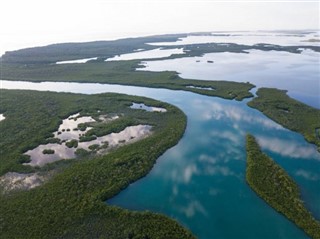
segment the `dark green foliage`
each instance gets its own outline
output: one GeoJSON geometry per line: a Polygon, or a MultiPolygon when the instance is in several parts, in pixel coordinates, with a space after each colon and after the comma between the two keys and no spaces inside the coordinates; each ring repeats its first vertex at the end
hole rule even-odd
{"type": "Polygon", "coordinates": [[[72,140],[71,140],[67,142],[66,141],[66,146],[69,148],[74,148],[72,147],[77,148],[78,146],[78,141],[74,139],[72,140]]]}
{"type": "Polygon", "coordinates": [[[288,96],[285,91],[271,88],[260,88],[257,92],[258,97],[248,102],[249,106],[257,109],[270,118],[276,122],[289,129],[297,132],[303,135],[307,141],[314,144],[318,146],[318,150],[320,150],[320,137],[317,136],[317,129],[320,128],[320,110],[314,108],[293,99],[288,96]]]}
{"type": "Polygon", "coordinates": [[[76,156],[81,158],[89,156],[91,153],[88,151],[82,148],[77,148],[79,149],[76,149],[75,154],[78,155],[76,156]]]}
{"type": "Polygon", "coordinates": [[[87,64],[66,64],[56,65],[52,64],[44,65],[46,64],[20,66],[9,64],[3,64],[1,69],[2,79],[11,80],[33,81],[37,82],[46,81],[56,81],[90,83],[102,83],[152,87],[153,88],[165,88],[175,90],[183,90],[205,95],[223,97],[221,98],[241,100],[252,96],[252,94],[248,91],[254,87],[251,83],[245,83],[222,81],[212,81],[188,80],[180,78],[177,73],[168,71],[163,72],[135,71],[141,61],[133,60],[129,61],[99,62],[87,64]],[[191,88],[186,88],[190,85],[201,87],[210,87],[215,89],[214,91],[191,88]]]}
{"type": "Polygon", "coordinates": [[[25,163],[29,163],[31,161],[30,156],[31,155],[22,154],[24,155],[20,155],[19,159],[18,157],[18,162],[17,163],[21,164],[25,163]]]}
{"type": "Polygon", "coordinates": [[[90,137],[95,136],[99,137],[113,133],[118,133],[125,129],[125,128],[129,126],[133,126],[139,124],[139,120],[129,117],[122,117],[117,119],[110,122],[104,123],[106,122],[92,123],[91,122],[90,126],[94,127],[88,131],[84,136],[85,137],[90,137]]]}
{"type": "Polygon", "coordinates": [[[97,144],[92,144],[94,145],[90,145],[88,148],[93,151],[99,149],[99,145],[97,144]]]}
{"type": "MultiPolygon", "coordinates": [[[[116,55],[133,52],[136,49],[141,49],[150,50],[160,47],[147,44],[147,43],[158,42],[169,42],[176,41],[180,38],[190,35],[206,35],[204,34],[193,33],[189,34],[178,34],[143,37],[122,39],[111,41],[99,41],[79,43],[68,43],[54,44],[42,47],[29,48],[16,51],[6,52],[2,57],[3,63],[28,64],[32,65],[37,64],[51,64],[58,61],[73,60],[85,58],[89,58],[98,57],[98,59],[88,62],[91,64],[98,62],[102,62],[106,59],[116,55]]],[[[235,44],[206,43],[204,44],[199,44],[171,46],[162,46],[163,49],[179,48],[183,46],[186,55],[176,54],[167,58],[176,58],[185,57],[200,56],[206,53],[219,52],[225,52],[246,53],[246,50],[254,49],[266,51],[285,51],[295,53],[300,53],[299,48],[307,48],[320,52],[320,47],[314,46],[284,46],[265,44],[257,44],[252,46],[235,44]]]]}
{"type": "MultiPolygon", "coordinates": [[[[99,83],[119,84],[139,86],[144,86],[156,88],[165,88],[175,90],[183,90],[211,96],[216,96],[228,99],[242,100],[253,96],[249,91],[254,85],[246,83],[215,81],[210,81],[186,80],[179,77],[177,72],[158,72],[136,71],[135,69],[139,67],[140,60],[104,62],[105,59],[121,54],[133,52],[134,49],[139,49],[151,50],[159,47],[146,44],[152,42],[175,41],[179,38],[189,35],[203,35],[201,34],[179,34],[147,37],[123,39],[112,41],[102,41],[82,43],[72,43],[56,44],[43,47],[39,47],[24,49],[7,53],[2,56],[1,78],[7,80],[40,81],[94,82],[99,83]],[[52,64],[58,61],[79,59],[97,57],[97,60],[93,60],[85,64],[52,64]],[[214,88],[214,91],[202,89],[186,88],[187,85],[191,85],[204,88],[209,87],[214,88]]],[[[246,51],[252,49],[267,51],[273,50],[278,51],[286,51],[299,54],[301,46],[285,46],[258,44],[252,46],[232,44],[205,43],[207,44],[196,44],[176,46],[162,46],[163,49],[169,49],[180,47],[184,49],[185,54],[176,54],[162,59],[172,59],[186,57],[202,56],[207,53],[222,52],[247,53],[246,51]]],[[[320,51],[320,47],[314,46],[303,46],[306,48],[316,51],[320,51]]]]}
{"type": "Polygon", "coordinates": [[[60,144],[61,142],[62,141],[58,138],[49,138],[46,140],[46,144],[50,143],[55,144],[56,143],[60,144]]]}
{"type": "Polygon", "coordinates": [[[78,123],[78,128],[77,129],[81,131],[85,131],[87,127],[87,124],[85,123],[80,123],[79,125],[78,123]]]}
{"type": "MultiPolygon", "coordinates": [[[[253,88],[252,84],[235,82],[187,80],[180,78],[177,72],[168,72],[170,71],[161,72],[136,71],[139,66],[140,60],[122,61],[115,61],[105,62],[104,59],[119,54],[131,52],[135,49],[141,48],[146,49],[153,49],[158,47],[145,44],[149,42],[155,42],[161,40],[168,41],[172,41],[187,35],[182,35],[162,36],[131,39],[125,39],[107,42],[71,43],[53,45],[20,50],[6,53],[2,58],[1,72],[1,78],[7,80],[38,81],[56,81],[118,84],[138,86],[145,86],[155,88],[165,88],[175,90],[183,90],[211,96],[216,96],[228,99],[232,99],[241,100],[252,96],[249,90],[253,88]],[[99,57],[101,59],[84,64],[51,64],[57,61],[84,58],[99,57]],[[197,87],[210,87],[216,89],[213,91],[202,89],[187,88],[188,85],[193,85],[197,87]]],[[[212,52],[221,52],[225,51],[242,52],[248,48],[248,46],[236,45],[225,46],[217,44],[197,44],[193,45],[181,46],[187,51],[186,54],[174,55],[166,59],[182,57],[197,56],[212,52]]],[[[165,49],[176,48],[175,46],[166,46],[165,49]]]]}
{"type": "Polygon", "coordinates": [[[80,112],[83,116],[90,112],[95,112],[98,106],[102,115],[120,113],[126,117],[133,118],[144,124],[153,125],[153,133],[148,137],[132,144],[124,145],[104,156],[97,156],[83,149],[76,149],[82,159],[64,160],[49,164],[41,168],[32,168],[33,171],[54,174],[50,180],[43,185],[28,191],[24,191],[9,195],[0,195],[0,238],[126,238],[130,236],[134,238],[194,238],[191,234],[177,223],[165,216],[148,212],[132,212],[105,204],[104,201],[117,194],[131,183],[145,176],[151,169],[159,156],[179,141],[183,134],[186,126],[186,117],[179,109],[171,105],[146,98],[115,94],[87,95],[42,92],[1,90],[0,95],[1,104],[0,111],[6,111],[6,120],[0,123],[1,133],[0,143],[3,154],[1,158],[1,174],[18,168],[25,172],[30,172],[30,167],[22,166],[17,161],[24,149],[35,147],[58,129],[61,120],[76,112],[80,112]],[[168,111],[164,114],[152,113],[134,110],[127,107],[132,102],[140,102],[152,106],[164,106],[168,111]],[[45,107],[51,101],[52,108],[45,107]]]}
{"type": "Polygon", "coordinates": [[[88,142],[96,139],[97,137],[94,135],[85,135],[87,134],[80,136],[79,141],[82,142],[88,142]]]}
{"type": "Polygon", "coordinates": [[[162,41],[176,41],[180,37],[187,35],[185,34],[178,35],[168,35],[148,37],[134,38],[122,39],[111,41],[99,41],[79,43],[70,43],[54,44],[47,46],[23,49],[18,51],[7,52],[2,56],[2,60],[5,62],[27,64],[50,64],[59,61],[72,60],[77,59],[99,57],[98,62],[102,61],[107,58],[120,54],[132,52],[136,49],[143,49],[148,50],[158,48],[157,46],[153,46],[145,43],[148,43],[162,41]]]}
{"type": "Polygon", "coordinates": [[[44,154],[53,154],[56,152],[54,150],[50,149],[45,149],[41,152],[44,154]]]}
{"type": "Polygon", "coordinates": [[[270,158],[260,150],[260,148],[254,137],[250,135],[247,135],[247,142],[246,146],[247,150],[247,158],[246,179],[250,187],[264,200],[271,206],[284,215],[302,229],[310,236],[316,239],[320,239],[320,222],[316,221],[310,213],[305,207],[303,202],[301,201],[299,189],[297,185],[285,171],[270,158]]]}

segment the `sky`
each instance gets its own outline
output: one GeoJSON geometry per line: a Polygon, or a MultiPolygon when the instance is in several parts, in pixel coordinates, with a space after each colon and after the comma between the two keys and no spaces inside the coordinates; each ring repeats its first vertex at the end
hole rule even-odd
{"type": "Polygon", "coordinates": [[[227,0],[223,1],[209,0],[98,0],[0,0],[0,20],[1,24],[0,37],[0,56],[6,51],[35,46],[64,42],[78,42],[98,40],[104,40],[170,33],[180,33],[206,31],[229,31],[252,30],[275,30],[320,29],[319,12],[320,0],[307,1],[285,0],[280,1],[274,0],[227,0]]]}

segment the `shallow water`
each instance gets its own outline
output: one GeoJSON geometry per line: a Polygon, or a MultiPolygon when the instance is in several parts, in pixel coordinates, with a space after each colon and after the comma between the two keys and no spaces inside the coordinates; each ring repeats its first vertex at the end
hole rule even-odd
{"type": "Polygon", "coordinates": [[[150,112],[165,112],[168,111],[164,108],[156,107],[146,106],[146,105],[142,103],[138,104],[140,103],[133,103],[130,107],[130,108],[135,109],[140,109],[150,112]]]}
{"type": "Polygon", "coordinates": [[[80,93],[118,92],[149,97],[168,102],[179,107],[184,111],[188,118],[186,133],[179,143],[160,157],[148,176],[134,183],[108,202],[112,204],[135,210],[149,210],[163,213],[176,219],[191,230],[200,239],[223,238],[308,238],[305,234],[292,223],[272,209],[249,188],[245,181],[245,134],[249,132],[258,138],[263,150],[278,162],[300,186],[303,198],[307,206],[318,219],[320,219],[320,155],[314,146],[306,142],[301,135],[285,129],[269,119],[259,112],[246,106],[245,102],[231,101],[213,97],[202,96],[188,92],[113,85],[69,83],[38,83],[1,81],[2,88],[31,89],[75,92],[80,93]]]}
{"type": "Polygon", "coordinates": [[[62,61],[56,62],[56,64],[66,64],[81,63],[86,63],[91,60],[97,60],[97,57],[93,57],[95,58],[87,58],[74,60],[62,61]]]}
{"type": "Polygon", "coordinates": [[[112,61],[129,60],[142,59],[161,58],[168,57],[174,54],[184,54],[183,48],[169,49],[164,49],[159,48],[155,49],[146,51],[137,51],[133,53],[128,53],[113,57],[114,58],[109,58],[105,61],[112,61]]]}
{"type": "MultiPolygon", "coordinates": [[[[28,150],[25,154],[30,156],[30,161],[24,165],[40,166],[60,160],[76,158],[76,150],[79,149],[90,151],[90,146],[95,145],[102,146],[107,144],[109,146],[98,151],[98,153],[106,153],[110,148],[119,146],[121,144],[128,143],[132,143],[149,135],[152,127],[148,125],[139,125],[126,127],[125,129],[117,133],[113,133],[99,137],[93,140],[85,142],[80,142],[79,140],[81,135],[83,135],[93,127],[86,127],[86,129],[82,131],[78,130],[78,125],[82,123],[96,122],[91,116],[82,116],[81,118],[79,113],[68,116],[68,118],[63,120],[58,129],[58,131],[54,132],[54,138],[60,139],[62,143],[51,143],[39,146],[31,150],[28,150]],[[78,145],[76,148],[72,147],[71,148],[67,147],[66,142],[69,142],[70,140],[74,140],[78,141],[78,145]],[[45,155],[44,150],[53,150],[53,153],[45,155]]],[[[101,116],[99,118],[103,121],[108,122],[120,118],[117,116],[110,117],[106,116],[101,116]]]]}
{"type": "Polygon", "coordinates": [[[83,148],[87,150],[89,149],[89,146],[95,144],[102,145],[106,142],[108,142],[109,147],[114,147],[124,143],[130,143],[143,138],[149,135],[152,127],[148,125],[138,125],[134,126],[131,126],[127,127],[123,130],[118,133],[112,133],[108,135],[97,137],[97,139],[87,142],[80,142],[78,148],[83,148]]]}
{"type": "Polygon", "coordinates": [[[320,53],[309,50],[302,50],[302,54],[297,54],[281,51],[273,51],[247,50],[248,54],[242,53],[233,53],[227,52],[206,54],[201,57],[188,57],[175,59],[165,60],[147,61],[142,63],[143,67],[136,70],[149,71],[177,71],[182,78],[190,79],[209,80],[217,80],[243,82],[248,82],[252,83],[258,87],[274,87],[281,89],[288,90],[288,94],[292,97],[316,108],[320,108],[320,53]],[[207,63],[212,60],[215,63],[207,63]]]}
{"type": "Polygon", "coordinates": [[[82,131],[78,130],[78,126],[79,124],[84,123],[95,122],[95,121],[92,117],[88,116],[79,117],[80,113],[76,113],[78,114],[71,115],[66,119],[63,120],[59,127],[57,132],[54,132],[54,137],[63,140],[69,140],[74,139],[79,140],[80,134],[84,134],[91,129],[93,128],[87,126],[86,130],[82,131]]]}

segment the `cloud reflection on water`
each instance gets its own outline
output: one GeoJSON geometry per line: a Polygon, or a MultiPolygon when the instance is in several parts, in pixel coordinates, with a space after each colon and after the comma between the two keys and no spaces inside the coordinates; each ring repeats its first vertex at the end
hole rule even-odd
{"type": "Polygon", "coordinates": [[[239,127],[237,123],[244,123],[257,124],[261,125],[266,128],[282,130],[286,130],[285,128],[267,118],[256,116],[258,115],[250,113],[249,111],[237,106],[224,104],[214,101],[204,100],[200,100],[196,99],[193,103],[199,107],[203,108],[202,112],[201,119],[206,121],[211,120],[223,120],[227,119],[233,122],[233,126],[238,129],[239,127]]]}
{"type": "Polygon", "coordinates": [[[306,146],[299,144],[294,141],[290,140],[286,140],[273,137],[259,136],[257,136],[257,139],[262,149],[266,149],[279,154],[283,156],[288,156],[293,158],[314,159],[320,160],[320,156],[317,152],[315,146],[311,145],[306,145],[306,146]]]}
{"type": "Polygon", "coordinates": [[[209,215],[208,214],[205,209],[205,207],[200,203],[201,202],[197,200],[193,200],[189,202],[189,204],[185,207],[180,207],[180,211],[185,214],[186,217],[191,218],[195,216],[197,214],[201,214],[205,216],[209,215]]]}
{"type": "Polygon", "coordinates": [[[309,172],[305,170],[301,169],[297,170],[295,173],[295,175],[300,176],[308,180],[312,181],[316,181],[320,180],[320,176],[319,175],[312,172],[309,172]]]}

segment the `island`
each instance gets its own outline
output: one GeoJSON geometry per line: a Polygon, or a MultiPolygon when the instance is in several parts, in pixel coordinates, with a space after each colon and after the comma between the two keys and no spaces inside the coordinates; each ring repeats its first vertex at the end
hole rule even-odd
{"type": "Polygon", "coordinates": [[[314,144],[318,147],[318,151],[320,152],[320,110],[314,108],[289,97],[286,93],[286,91],[272,88],[260,88],[257,92],[257,96],[248,102],[248,106],[259,110],[265,115],[281,125],[286,128],[299,133],[303,135],[306,140],[307,141],[314,144]]]}
{"type": "Polygon", "coordinates": [[[105,204],[105,201],[117,194],[131,183],[145,176],[152,168],[157,158],[169,148],[175,145],[183,135],[186,125],[186,118],[183,112],[172,105],[147,98],[110,93],[106,94],[92,95],[13,90],[0,89],[0,112],[5,116],[0,125],[1,136],[0,201],[0,219],[1,237],[6,238],[194,238],[189,231],[167,216],[149,212],[136,212],[105,204]],[[61,158],[57,160],[40,163],[36,160],[39,156],[52,158],[56,151],[49,151],[53,154],[43,155],[41,149],[35,159],[26,153],[43,145],[46,149],[50,146],[65,150],[78,150],[81,146],[84,157],[76,155],[74,159],[61,158]],[[121,137],[115,139],[108,137],[133,126],[140,127],[146,134],[130,137],[125,143],[121,137]],[[149,106],[166,109],[163,113],[130,108],[134,101],[149,106]],[[108,142],[93,141],[81,142],[75,140],[80,134],[86,136],[107,137],[108,142]],[[87,125],[79,130],[81,123],[87,125]],[[80,125],[79,128],[74,128],[74,124],[80,125]],[[70,135],[74,138],[67,139],[70,135]]]}
{"type": "Polygon", "coordinates": [[[269,157],[261,151],[260,147],[255,138],[251,135],[247,135],[246,138],[247,163],[246,170],[246,180],[250,187],[265,201],[276,210],[284,215],[307,233],[312,238],[320,238],[320,222],[316,220],[306,208],[302,200],[301,199],[299,189],[297,185],[285,171],[269,157]]]}

